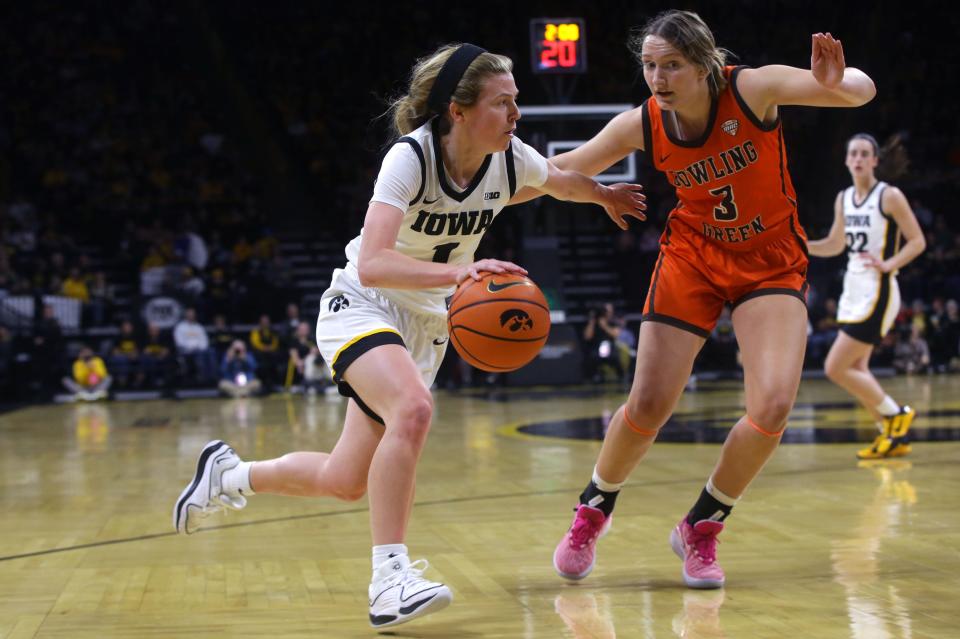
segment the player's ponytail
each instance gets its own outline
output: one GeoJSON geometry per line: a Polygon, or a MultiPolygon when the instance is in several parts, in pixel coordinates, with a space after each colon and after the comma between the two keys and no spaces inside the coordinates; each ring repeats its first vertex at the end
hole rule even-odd
{"type": "Polygon", "coordinates": [[[710,29],[697,13],[677,10],[671,10],[660,13],[648,21],[645,26],[632,32],[628,42],[628,48],[642,67],[642,48],[645,37],[656,36],[663,38],[679,51],[688,60],[706,71],[709,88],[712,96],[717,97],[727,84],[723,71],[728,56],[733,55],[728,50],[716,46],[714,37],[710,29]]]}
{"type": "Polygon", "coordinates": [[[886,181],[894,181],[905,175],[909,168],[909,157],[903,142],[902,136],[898,133],[891,135],[881,148],[874,136],[867,133],[858,133],[851,137],[847,144],[856,139],[863,139],[870,143],[875,155],[878,159],[878,164],[874,172],[878,179],[886,181]]]}
{"type": "MultiPolygon", "coordinates": [[[[415,130],[439,113],[445,113],[444,107],[452,100],[464,106],[470,106],[476,102],[482,90],[484,81],[490,76],[512,72],[512,61],[508,57],[479,50],[468,65],[449,96],[444,96],[439,100],[444,108],[438,108],[436,95],[431,108],[430,103],[431,91],[446,63],[463,47],[463,56],[470,45],[450,44],[441,47],[433,53],[418,60],[411,71],[408,91],[391,102],[388,112],[392,117],[394,134],[398,137],[415,130]]],[[[448,133],[451,125],[445,117],[440,120],[440,135],[448,133]]]]}
{"type": "Polygon", "coordinates": [[[908,172],[909,166],[909,157],[900,134],[891,135],[880,149],[879,162],[876,172],[880,178],[886,181],[891,181],[896,180],[903,176],[908,172]]]}

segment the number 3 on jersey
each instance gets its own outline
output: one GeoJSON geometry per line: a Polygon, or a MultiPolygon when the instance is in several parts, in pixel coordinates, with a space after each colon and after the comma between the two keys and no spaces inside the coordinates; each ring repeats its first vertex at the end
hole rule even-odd
{"type": "Polygon", "coordinates": [[[732,184],[709,190],[710,194],[722,200],[718,206],[715,206],[713,212],[715,220],[725,222],[730,222],[738,218],[738,212],[735,201],[732,184]]]}

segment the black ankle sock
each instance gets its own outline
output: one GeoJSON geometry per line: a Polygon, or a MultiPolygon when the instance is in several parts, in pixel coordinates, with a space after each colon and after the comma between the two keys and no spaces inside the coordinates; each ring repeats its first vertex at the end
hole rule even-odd
{"type": "Polygon", "coordinates": [[[592,480],[580,495],[580,503],[599,509],[608,517],[612,514],[619,491],[608,492],[600,490],[592,480]]]}
{"type": "Polygon", "coordinates": [[[704,488],[701,493],[697,501],[687,516],[687,522],[692,525],[699,521],[707,519],[718,521],[723,521],[731,512],[733,507],[723,504],[714,497],[704,488]]]}

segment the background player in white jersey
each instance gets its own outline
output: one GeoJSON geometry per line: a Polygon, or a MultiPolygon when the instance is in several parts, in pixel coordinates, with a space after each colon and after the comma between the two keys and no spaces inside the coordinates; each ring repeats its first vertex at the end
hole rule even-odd
{"type": "Polygon", "coordinates": [[[473,261],[473,253],[486,228],[519,188],[533,186],[564,200],[599,203],[621,228],[626,228],[625,214],[642,219],[643,197],[634,185],[603,186],[578,173],[558,170],[513,134],[519,113],[511,60],[468,44],[446,46],[416,63],[407,94],[393,103],[394,126],[401,137],[384,158],[361,235],[347,246],[347,267],[335,271],[330,288],[322,297],[317,329],[318,346],[343,394],[350,397],[342,435],[331,453],[295,452],[269,461],[243,462],[223,441],[210,442],[201,454],[195,477],[175,505],[174,522],[179,532],[192,532],[198,516],[223,507],[242,508],[248,496],[256,492],[356,500],[369,493],[373,550],[373,575],[370,587],[370,623],[377,627],[391,626],[446,606],[453,598],[447,586],[424,579],[425,559],[411,563],[403,544],[413,502],[416,466],[430,426],[434,402],[429,391],[447,345],[445,298],[468,277],[479,279],[482,272],[526,274],[518,264],[492,259],[473,261]]]}
{"type": "Polygon", "coordinates": [[[834,256],[847,249],[848,259],[842,294],[838,306],[839,333],[826,358],[825,371],[830,379],[856,397],[877,421],[881,431],[872,444],[856,453],[862,460],[906,455],[910,451],[908,431],[916,412],[908,406],[901,406],[886,393],[869,369],[869,360],[874,347],[892,327],[900,306],[900,295],[895,273],[925,251],[925,237],[904,194],[898,188],[880,180],[877,175],[893,180],[905,172],[908,158],[896,135],[881,149],[873,136],[861,133],[852,137],[847,144],[846,164],[854,184],[838,194],[835,203],[835,218],[827,238],[807,243],[810,254],[816,256],[834,256]],[[907,241],[900,246],[900,235],[907,241]]]}

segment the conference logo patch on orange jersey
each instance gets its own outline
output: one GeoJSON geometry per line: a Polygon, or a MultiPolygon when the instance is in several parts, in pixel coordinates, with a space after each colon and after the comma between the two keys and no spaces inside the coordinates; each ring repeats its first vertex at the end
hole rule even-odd
{"type": "Polygon", "coordinates": [[[739,129],[739,119],[729,119],[722,123],[721,127],[724,132],[732,136],[736,136],[739,129]]]}

